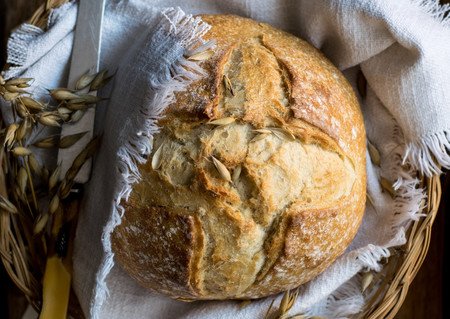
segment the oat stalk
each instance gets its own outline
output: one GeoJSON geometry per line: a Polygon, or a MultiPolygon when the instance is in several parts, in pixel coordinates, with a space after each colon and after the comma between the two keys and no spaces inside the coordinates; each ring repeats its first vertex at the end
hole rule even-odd
{"type": "MultiPolygon", "coordinates": [[[[70,147],[81,139],[84,134],[77,134],[61,138],[57,136],[45,137],[37,140],[47,126],[59,127],[66,122],[76,122],[83,116],[85,109],[102,100],[102,98],[64,88],[47,90],[54,101],[49,104],[43,103],[34,98],[28,89],[33,79],[28,78],[4,79],[0,76],[0,95],[11,107],[13,123],[5,128],[0,117],[0,139],[4,140],[3,148],[0,152],[0,163],[7,178],[0,176],[1,185],[0,210],[9,213],[2,221],[2,226],[10,227],[10,238],[0,237],[1,252],[0,256],[8,273],[24,294],[35,303],[41,289],[44,262],[38,255],[47,256],[47,251],[51,253],[56,240],[53,232],[62,226],[57,220],[63,221],[74,216],[64,216],[62,208],[71,203],[72,199],[64,200],[68,195],[73,184],[71,177],[66,175],[63,181],[59,182],[59,168],[49,177],[48,169],[40,166],[39,162],[33,154],[34,148],[39,146],[52,149],[70,147]],[[82,110],[70,110],[68,104],[78,106],[82,110]],[[41,183],[36,183],[38,176],[41,183]],[[46,227],[52,224],[52,229],[46,227]],[[17,213],[21,218],[15,217],[17,213]]],[[[88,148],[84,150],[82,158],[78,157],[77,166],[83,165],[84,160],[92,156],[98,146],[99,138],[88,144],[88,148]]],[[[95,90],[107,84],[111,77],[107,77],[107,72],[100,72],[89,77],[97,80],[95,90]]],[[[83,84],[91,85],[92,81],[84,79],[83,84]]],[[[72,174],[77,173],[78,167],[72,167],[72,174]]],[[[93,92],[92,86],[87,92],[93,92]]]]}
{"type": "Polygon", "coordinates": [[[32,195],[33,203],[35,211],[38,211],[38,205],[36,196],[32,179],[31,174],[30,168],[29,166],[28,157],[24,157],[24,162],[26,169],[26,170],[28,177],[28,182],[29,182],[32,195]]]}
{"type": "MultiPolygon", "coordinates": [[[[270,316],[271,319],[286,319],[289,311],[293,306],[298,296],[299,292],[297,288],[295,291],[291,292],[290,290],[286,291],[281,300],[280,303],[279,307],[275,313],[274,312],[272,316],[270,316]]],[[[265,318],[269,318],[270,311],[273,305],[274,300],[273,300],[266,314],[265,318]]]]}

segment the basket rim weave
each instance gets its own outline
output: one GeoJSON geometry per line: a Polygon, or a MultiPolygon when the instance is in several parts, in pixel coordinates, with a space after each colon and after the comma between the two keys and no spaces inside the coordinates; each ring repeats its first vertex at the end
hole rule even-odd
{"type": "MultiPolygon", "coordinates": [[[[405,300],[409,287],[419,270],[426,256],[430,243],[432,227],[438,211],[441,197],[441,184],[439,174],[431,177],[421,176],[422,186],[426,188],[427,197],[424,201],[420,212],[426,216],[412,222],[406,234],[407,240],[405,245],[391,249],[391,256],[387,261],[380,272],[375,274],[375,278],[366,290],[371,296],[360,313],[356,314],[350,318],[394,318],[405,300]]],[[[41,285],[36,276],[28,268],[27,257],[28,251],[26,247],[27,239],[23,237],[20,231],[20,220],[5,212],[0,212],[0,257],[7,272],[13,282],[22,292],[33,307],[39,311],[41,300],[41,285]]],[[[46,0],[35,12],[28,22],[45,30],[50,11],[69,1],[67,0],[46,0]]],[[[0,148],[0,194],[6,197],[6,186],[4,165],[5,157],[4,148],[0,148]]],[[[3,120],[0,115],[0,129],[3,124],[3,120]]]]}

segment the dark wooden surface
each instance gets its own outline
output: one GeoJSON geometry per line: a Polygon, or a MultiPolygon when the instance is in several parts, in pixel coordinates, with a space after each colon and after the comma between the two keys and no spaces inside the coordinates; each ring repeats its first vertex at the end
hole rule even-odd
{"type": "MultiPolygon", "coordinates": [[[[445,238],[445,228],[448,228],[448,220],[445,215],[450,203],[450,174],[446,174],[441,178],[443,191],[440,209],[433,227],[432,236],[429,252],[417,276],[411,285],[406,299],[396,317],[398,319],[415,319],[430,318],[437,319],[450,318],[449,309],[449,304],[444,302],[443,296],[448,294],[448,288],[444,286],[448,276],[443,270],[448,268],[449,264],[446,260],[449,255],[445,250],[448,246],[448,236],[445,238]]],[[[12,28],[29,18],[43,0],[0,0],[0,67],[4,65],[6,49],[6,40],[12,28]]],[[[20,317],[25,305],[25,301],[15,287],[8,279],[2,265],[0,265],[0,318],[16,319],[20,317]]],[[[450,0],[444,0],[444,2],[449,4],[450,0]]]]}

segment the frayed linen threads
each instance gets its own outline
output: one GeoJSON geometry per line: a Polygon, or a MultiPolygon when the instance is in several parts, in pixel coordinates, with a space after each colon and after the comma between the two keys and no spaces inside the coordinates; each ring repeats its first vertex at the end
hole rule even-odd
{"type": "Polygon", "coordinates": [[[190,15],[186,15],[180,8],[168,8],[161,12],[156,28],[150,38],[146,54],[154,57],[156,63],[147,64],[147,69],[143,71],[149,76],[148,82],[149,86],[143,104],[138,106],[136,114],[130,116],[124,125],[130,129],[124,143],[120,146],[117,155],[118,159],[117,195],[115,199],[111,218],[105,226],[102,237],[105,256],[96,277],[95,295],[91,309],[92,318],[98,318],[99,311],[109,293],[106,283],[106,278],[114,265],[113,259],[114,255],[111,248],[111,234],[115,227],[119,225],[124,212],[121,201],[128,198],[132,189],[132,185],[140,180],[138,165],[146,161],[146,155],[150,154],[152,150],[151,136],[159,131],[157,123],[161,113],[174,99],[174,93],[181,90],[204,74],[198,64],[185,58],[186,51],[195,44],[200,44],[201,49],[205,50],[214,47],[214,42],[203,43],[200,39],[209,29],[209,25],[202,22],[200,18],[195,18],[190,15]]]}

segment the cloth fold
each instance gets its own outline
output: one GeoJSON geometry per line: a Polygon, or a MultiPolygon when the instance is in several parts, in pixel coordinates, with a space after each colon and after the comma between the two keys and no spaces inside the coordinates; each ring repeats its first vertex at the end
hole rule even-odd
{"type": "MultiPolygon", "coordinates": [[[[359,311],[370,294],[363,296],[360,291],[361,271],[380,270],[380,260],[389,256],[389,248],[405,243],[405,231],[411,222],[420,218],[420,205],[425,196],[415,176],[415,169],[426,175],[440,173],[440,166],[449,168],[450,96],[450,19],[444,18],[449,6],[439,6],[438,1],[398,0],[342,0],[294,1],[272,0],[262,2],[255,0],[241,1],[189,0],[182,3],[182,9],[191,14],[209,14],[234,13],[272,24],[301,37],[320,49],[339,67],[357,92],[358,74],[362,72],[367,80],[367,94],[358,96],[362,109],[368,138],[381,153],[381,165],[377,166],[367,160],[368,192],[375,206],[367,205],[363,222],[357,235],[345,254],[321,275],[303,286],[290,314],[305,313],[335,318],[345,318],[359,311]],[[395,183],[397,197],[391,198],[379,183],[381,177],[395,183]]],[[[201,75],[201,70],[190,64],[191,73],[185,73],[183,53],[208,29],[198,18],[192,18],[179,9],[163,9],[181,4],[177,0],[131,1],[109,0],[105,12],[101,59],[103,67],[119,68],[113,85],[106,87],[100,94],[111,97],[109,104],[99,104],[97,112],[97,130],[103,130],[105,134],[85,196],[77,233],[74,260],[74,287],[86,317],[98,318],[258,318],[264,316],[273,298],[279,303],[282,295],[259,299],[241,310],[237,301],[183,303],[151,293],[140,287],[113,262],[108,234],[120,220],[121,212],[120,201],[127,198],[130,184],[139,177],[134,166],[151,152],[151,135],[159,130],[154,124],[161,109],[170,102],[174,91],[182,89],[187,82],[179,81],[182,77],[190,81],[201,75]]],[[[69,3],[52,12],[47,33],[25,24],[13,34],[8,44],[8,61],[17,65],[5,73],[5,77],[20,76],[36,78],[35,87],[61,87],[67,79],[76,13],[76,3],[69,3]]],[[[9,120],[9,108],[2,104],[2,114],[9,120]]],[[[39,160],[52,162],[51,157],[39,160]]]]}

